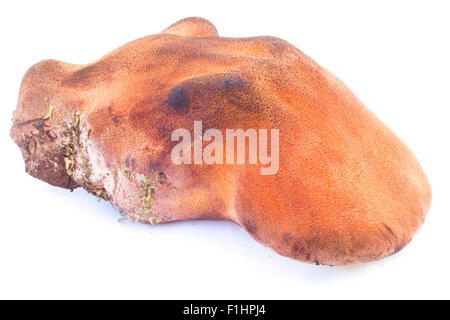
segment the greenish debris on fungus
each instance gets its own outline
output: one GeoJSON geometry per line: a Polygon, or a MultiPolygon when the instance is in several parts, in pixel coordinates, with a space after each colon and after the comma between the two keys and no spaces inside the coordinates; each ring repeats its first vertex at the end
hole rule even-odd
{"type": "Polygon", "coordinates": [[[128,181],[132,182],[132,178],[131,171],[129,168],[126,168],[122,169],[123,176],[124,175],[127,179],[128,181]]]}
{"type": "Polygon", "coordinates": [[[70,120],[62,122],[61,126],[63,129],[63,136],[68,137],[68,142],[65,142],[62,148],[67,174],[73,178],[74,176],[75,169],[81,170],[82,174],[82,181],[77,181],[85,190],[94,195],[99,199],[103,199],[109,202],[109,197],[107,192],[104,188],[93,183],[90,178],[92,174],[92,168],[85,153],[81,140],[81,121],[79,113],[74,113],[72,117],[68,117],[70,120]]]}
{"type": "Polygon", "coordinates": [[[126,172],[130,175],[125,177],[131,181],[134,181],[137,185],[136,191],[126,200],[128,204],[132,209],[133,215],[125,214],[121,220],[122,221],[130,219],[134,222],[147,222],[151,224],[158,223],[161,221],[161,217],[157,215],[152,207],[154,200],[154,193],[161,184],[166,182],[166,176],[162,173],[154,173],[150,176],[139,173],[132,175],[130,170],[126,168],[121,172],[126,172]]]}
{"type": "Polygon", "coordinates": [[[50,105],[48,113],[43,117],[44,122],[45,121],[51,119],[53,117],[55,110],[55,106],[51,105],[50,105]]]}

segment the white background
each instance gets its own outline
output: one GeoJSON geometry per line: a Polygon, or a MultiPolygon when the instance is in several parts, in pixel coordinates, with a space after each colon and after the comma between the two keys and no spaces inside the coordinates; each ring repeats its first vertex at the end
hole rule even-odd
{"type": "Polygon", "coordinates": [[[292,299],[307,298],[450,298],[450,188],[449,184],[450,92],[450,7],[448,1],[229,1],[149,1],[135,2],[128,0],[123,2],[65,1],[2,1],[0,5],[0,82],[1,207],[0,212],[0,298],[204,298],[292,299]],[[423,227],[411,243],[397,255],[375,263],[344,267],[333,267],[309,265],[282,257],[252,240],[244,231],[231,223],[194,221],[154,226],[118,222],[120,215],[109,203],[101,202],[79,189],[72,193],[46,184],[26,174],[20,152],[9,137],[11,116],[16,103],[21,79],[27,68],[39,60],[51,58],[74,63],[89,63],[126,42],[160,31],[178,20],[189,16],[202,16],[213,22],[221,35],[232,37],[271,35],[286,39],[343,80],[415,153],[421,162],[433,188],[432,207],[423,227]]]}

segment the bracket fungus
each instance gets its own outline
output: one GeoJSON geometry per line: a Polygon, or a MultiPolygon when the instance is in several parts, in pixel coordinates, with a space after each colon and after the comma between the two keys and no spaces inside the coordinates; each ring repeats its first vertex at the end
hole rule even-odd
{"type": "MultiPolygon", "coordinates": [[[[230,220],[243,227],[254,239],[282,255],[308,263],[340,265],[368,262],[386,257],[399,251],[409,242],[423,222],[431,200],[430,186],[415,156],[341,81],[286,41],[272,37],[232,38],[219,37],[215,28],[209,21],[199,18],[187,18],[174,24],[162,32],[126,44],[93,63],[81,66],[47,59],[32,66],[24,76],[10,134],[22,152],[28,174],[56,186],[69,189],[82,187],[97,197],[105,199],[124,212],[126,217],[140,222],[157,224],[190,219],[230,220]],[[193,133],[195,121],[202,121],[203,130],[215,129],[225,134],[226,129],[279,129],[278,172],[262,176],[259,166],[252,163],[174,163],[170,156],[176,143],[171,134],[181,127],[193,133]]],[[[195,147],[195,138],[187,148],[195,147]]]]}

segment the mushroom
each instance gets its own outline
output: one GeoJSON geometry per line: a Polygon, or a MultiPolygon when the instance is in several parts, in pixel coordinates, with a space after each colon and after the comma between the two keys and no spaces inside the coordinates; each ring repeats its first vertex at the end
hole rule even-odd
{"type": "Polygon", "coordinates": [[[153,224],[192,219],[230,220],[244,228],[254,239],[282,255],[308,263],[342,265],[374,261],[396,253],[410,241],[423,222],[431,200],[430,186],[416,157],[340,80],[286,41],[272,37],[232,38],[219,37],[215,28],[209,21],[199,18],[187,18],[174,24],[160,33],[131,42],[113,51],[94,63],[80,66],[47,59],[32,66],[24,76],[10,134],[22,152],[28,174],[56,186],[69,189],[81,187],[98,197],[109,201],[124,213],[124,219],[153,224]],[[244,134],[243,141],[237,137],[224,141],[228,130],[244,134]],[[269,166],[267,159],[278,165],[277,169],[263,175],[261,169],[269,166]],[[183,156],[181,161],[173,161],[174,154],[183,156]],[[244,159],[236,160],[244,147],[244,159]],[[182,136],[190,132],[190,139],[182,136]],[[226,162],[227,151],[231,160],[226,162]]]}

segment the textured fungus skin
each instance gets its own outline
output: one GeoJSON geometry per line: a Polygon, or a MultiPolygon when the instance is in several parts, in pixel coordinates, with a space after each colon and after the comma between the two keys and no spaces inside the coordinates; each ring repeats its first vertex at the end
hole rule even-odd
{"type": "Polygon", "coordinates": [[[71,189],[80,186],[99,197],[109,200],[129,218],[145,223],[160,223],[191,219],[228,219],[245,228],[254,239],[283,255],[309,263],[339,265],[368,262],[394,254],[406,246],[423,222],[431,200],[430,186],[417,160],[408,148],[354,96],[342,82],[290,44],[274,37],[221,38],[210,21],[198,18],[187,18],[161,32],[129,43],[89,65],[75,65],[52,60],[42,61],[31,67],[24,77],[10,135],[22,151],[28,173],[55,186],[71,189]],[[174,165],[169,155],[175,144],[169,137],[176,128],[186,128],[192,132],[194,120],[202,120],[204,129],[249,128],[278,128],[280,132],[280,165],[277,175],[263,176],[256,165],[174,165]]]}

